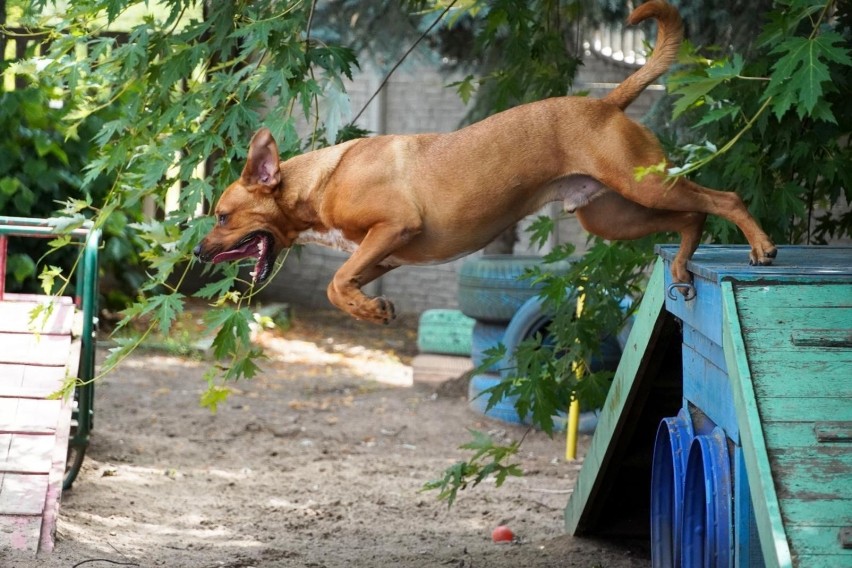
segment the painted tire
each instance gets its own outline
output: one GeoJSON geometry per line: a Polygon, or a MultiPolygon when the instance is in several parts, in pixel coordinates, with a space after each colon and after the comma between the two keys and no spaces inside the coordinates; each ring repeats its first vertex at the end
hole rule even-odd
{"type": "Polygon", "coordinates": [[[731,554],[732,529],[731,484],[731,473],[726,435],[718,426],[711,434],[696,436],[690,445],[684,483],[684,496],[681,534],[682,566],[699,566],[707,568],[726,568],[733,565],[731,554]]]}
{"type": "MultiPolygon", "coordinates": [[[[504,380],[499,374],[477,374],[472,376],[469,383],[468,393],[469,407],[473,410],[490,418],[513,424],[530,425],[532,418],[528,415],[522,420],[515,407],[517,397],[506,397],[499,401],[491,408],[486,411],[489,395],[482,393],[486,390],[497,385],[504,380]]],[[[589,434],[593,433],[597,425],[599,413],[598,411],[581,412],[578,429],[580,433],[589,434]]],[[[554,431],[560,432],[565,430],[567,420],[565,412],[554,416],[554,431]]]]}
{"type": "Polygon", "coordinates": [[[419,352],[448,355],[470,355],[473,329],[475,321],[457,310],[443,309],[425,310],[421,315],[419,321],[417,342],[419,352]]]}
{"type": "Polygon", "coordinates": [[[514,405],[517,397],[510,397],[504,398],[498,402],[490,409],[486,410],[489,398],[488,394],[481,394],[486,390],[499,384],[502,380],[499,375],[487,374],[476,374],[471,377],[469,384],[468,395],[469,405],[472,410],[491,418],[514,424],[524,424],[525,422],[520,417],[514,405]]]}
{"type": "Polygon", "coordinates": [[[693,430],[690,416],[686,410],[681,409],[676,417],[665,418],[660,422],[657,432],[653,452],[651,486],[651,556],[653,568],[666,568],[680,565],[681,553],[681,535],[684,489],[684,480],[690,446],[693,436],[693,430]]]}
{"type": "MultiPolygon", "coordinates": [[[[459,287],[458,300],[461,311],[466,315],[481,321],[492,322],[508,322],[524,302],[535,295],[539,286],[532,285],[529,280],[519,278],[531,267],[544,264],[541,257],[533,256],[493,255],[469,260],[462,265],[459,276],[459,287]]],[[[570,265],[568,260],[547,265],[549,271],[559,274],[567,271],[570,265]]]]}
{"type": "MultiPolygon", "coordinates": [[[[480,321],[476,321],[473,329],[471,351],[471,356],[474,366],[478,368],[486,358],[485,351],[502,343],[507,326],[505,323],[493,323],[480,321]]],[[[500,363],[498,362],[488,368],[486,372],[493,373],[499,373],[500,363]]]]}
{"type": "MultiPolygon", "coordinates": [[[[526,301],[518,310],[510,322],[503,337],[503,343],[506,348],[506,356],[500,365],[501,373],[505,376],[509,376],[516,367],[513,354],[519,345],[525,340],[533,337],[537,334],[541,334],[543,345],[552,345],[552,340],[549,336],[548,328],[552,320],[552,314],[544,307],[544,301],[541,297],[537,296],[526,301]]],[[[613,371],[617,368],[621,355],[621,347],[616,337],[607,336],[601,340],[599,351],[589,364],[592,371],[609,370],[613,371]]]]}

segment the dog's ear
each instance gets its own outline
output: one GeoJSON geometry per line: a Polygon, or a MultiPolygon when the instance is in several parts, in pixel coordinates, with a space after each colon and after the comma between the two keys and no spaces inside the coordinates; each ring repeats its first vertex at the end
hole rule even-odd
{"type": "Polygon", "coordinates": [[[272,192],[277,189],[281,180],[278,149],[277,145],[268,128],[263,128],[258,130],[251,139],[248,153],[247,162],[241,175],[242,179],[249,185],[260,185],[272,192]]]}

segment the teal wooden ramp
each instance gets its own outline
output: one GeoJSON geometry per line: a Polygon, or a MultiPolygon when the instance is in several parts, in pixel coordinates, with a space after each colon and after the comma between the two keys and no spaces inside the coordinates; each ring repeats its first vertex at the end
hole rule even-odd
{"type": "Polygon", "coordinates": [[[752,495],[763,497],[752,499],[763,556],[769,566],[837,567],[852,566],[852,420],[852,284],[756,284],[724,282],[723,286],[726,360],[734,390],[734,401],[752,495]]]}
{"type": "Polygon", "coordinates": [[[565,513],[566,528],[570,534],[636,536],[650,539],[653,566],[705,566],[852,567],[852,247],[782,247],[774,267],[748,267],[746,247],[701,246],[688,267],[695,277],[696,299],[687,302],[680,294],[666,295],[671,279],[668,269],[677,248],[663,246],[592,442],[565,513]],[[654,455],[655,447],[667,450],[667,460],[654,455]],[[658,475],[659,463],[668,464],[667,477],[658,475]],[[696,465],[705,473],[695,476],[696,465]]]}

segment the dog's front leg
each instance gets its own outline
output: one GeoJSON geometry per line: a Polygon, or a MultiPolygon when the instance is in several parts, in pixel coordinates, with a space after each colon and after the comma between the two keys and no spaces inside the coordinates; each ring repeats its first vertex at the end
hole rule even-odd
{"type": "Polygon", "coordinates": [[[380,264],[396,250],[408,242],[418,232],[405,227],[377,225],[371,228],[354,253],[340,268],[334,276],[327,289],[328,298],[334,305],[358,319],[387,324],[395,315],[393,303],[383,297],[368,298],[361,290],[362,287],[391,270],[395,266],[380,264]]]}

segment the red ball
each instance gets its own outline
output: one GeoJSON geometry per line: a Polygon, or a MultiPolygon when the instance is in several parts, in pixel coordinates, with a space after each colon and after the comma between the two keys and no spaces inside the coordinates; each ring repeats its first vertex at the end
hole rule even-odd
{"type": "Polygon", "coordinates": [[[497,543],[502,542],[512,542],[515,536],[512,530],[508,526],[504,525],[500,525],[495,528],[492,532],[492,538],[493,542],[497,543]]]}

